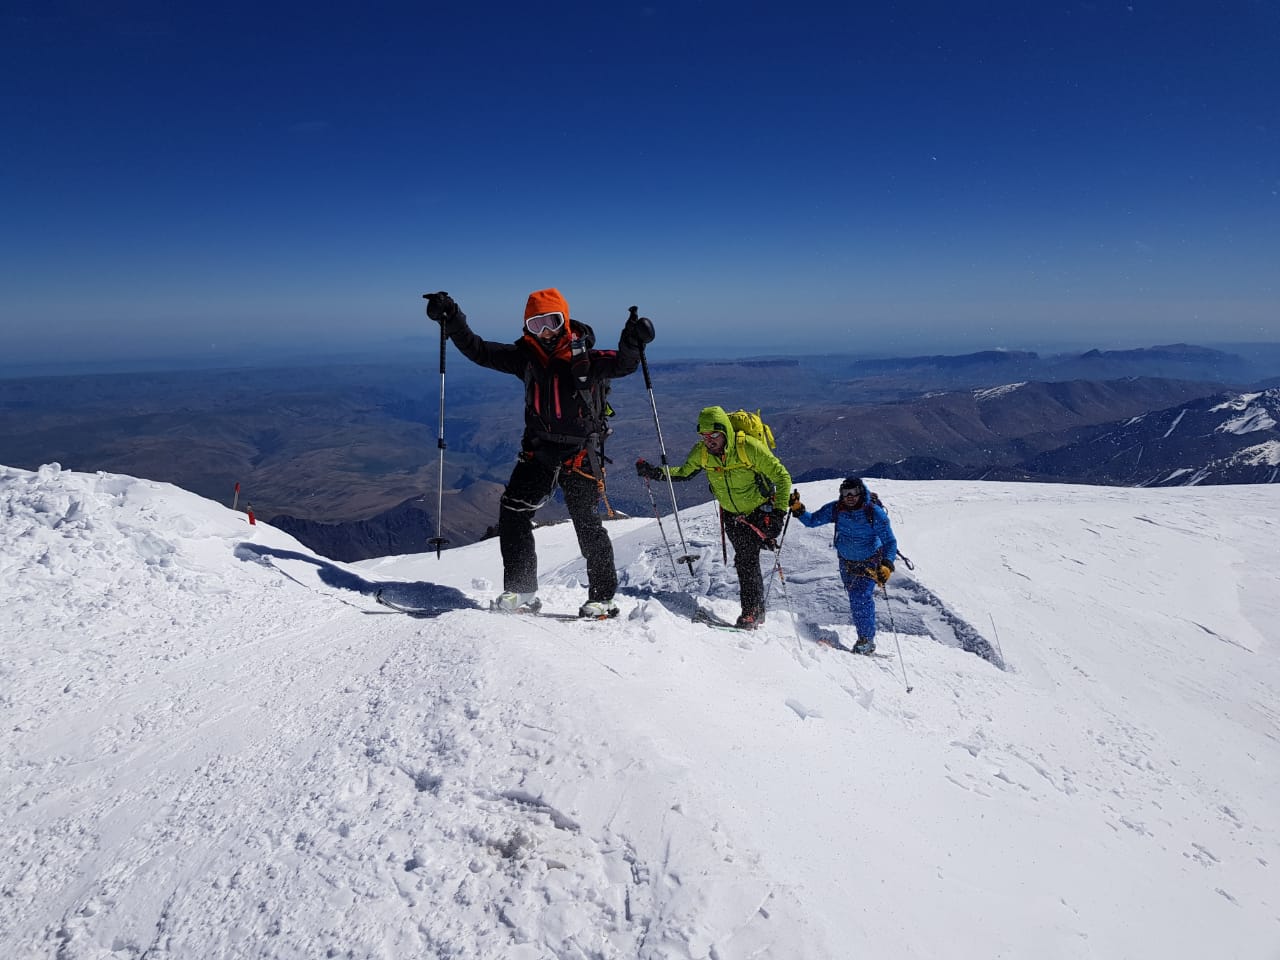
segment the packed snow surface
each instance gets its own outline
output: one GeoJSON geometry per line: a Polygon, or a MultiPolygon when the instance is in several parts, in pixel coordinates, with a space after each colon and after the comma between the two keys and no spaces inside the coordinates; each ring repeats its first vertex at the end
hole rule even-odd
{"type": "MultiPolygon", "coordinates": [[[[827,528],[789,527],[763,630],[733,633],[690,623],[694,599],[728,617],[738,612],[711,506],[687,506],[680,518],[695,572],[676,575],[662,532],[683,552],[672,516],[610,523],[622,580],[617,621],[581,622],[492,614],[482,608],[502,587],[496,542],[346,566],[315,556],[283,533],[169,485],[47,466],[34,473],[0,466],[0,956],[68,960],[282,958],[1276,958],[1280,952],[1280,492],[1276,486],[1138,489],[953,482],[876,482],[906,554],[881,605],[880,658],[858,658],[812,641],[818,635],[852,640],[827,528]],[[377,590],[426,614],[410,617],[374,602],[377,590]]],[[[537,530],[543,598],[549,610],[572,613],[585,598],[583,567],[569,526],[537,530]]],[[[834,496],[837,480],[799,485],[811,508],[834,496]]]]}

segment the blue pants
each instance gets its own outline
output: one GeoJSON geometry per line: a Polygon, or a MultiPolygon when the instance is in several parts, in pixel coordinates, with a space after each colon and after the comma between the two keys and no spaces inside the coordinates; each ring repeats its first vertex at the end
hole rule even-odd
{"type": "Polygon", "coordinates": [[[874,640],[876,633],[876,615],[874,601],[874,596],[877,584],[871,577],[856,574],[853,569],[859,565],[841,562],[840,571],[843,584],[848,593],[852,621],[856,628],[859,639],[874,640]]]}

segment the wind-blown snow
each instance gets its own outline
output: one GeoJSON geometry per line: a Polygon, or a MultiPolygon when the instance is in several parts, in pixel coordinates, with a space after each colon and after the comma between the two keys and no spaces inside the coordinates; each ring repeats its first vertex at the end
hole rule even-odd
{"type": "MultiPolygon", "coordinates": [[[[165,484],[49,468],[0,471],[0,956],[26,958],[421,958],[1273,957],[1280,953],[1280,656],[1280,490],[1276,486],[1136,489],[959,482],[875,482],[916,571],[898,565],[879,645],[900,659],[861,659],[812,643],[806,621],[850,639],[826,528],[789,527],[766,628],[752,635],[694,626],[654,520],[611,523],[623,583],[620,620],[600,624],[498,616],[479,609],[501,584],[496,543],[346,566],[317,557],[280,532],[165,484]],[[391,598],[432,608],[422,619],[389,612],[371,599],[379,587],[391,598]]],[[[706,504],[681,513],[704,603],[735,613],[714,514],[706,504]]],[[[570,526],[538,529],[543,595],[550,608],[569,612],[586,596],[570,526]]],[[[832,481],[799,486],[811,507],[835,493],[832,481]]]]}

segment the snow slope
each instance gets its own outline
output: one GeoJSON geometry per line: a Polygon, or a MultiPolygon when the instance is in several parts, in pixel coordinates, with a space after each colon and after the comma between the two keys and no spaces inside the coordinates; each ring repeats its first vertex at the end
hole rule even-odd
{"type": "MultiPolygon", "coordinates": [[[[892,579],[879,645],[896,659],[859,659],[811,642],[815,628],[850,638],[826,529],[789,529],[766,628],[751,635],[690,624],[690,584],[677,578],[653,519],[610,524],[623,581],[620,620],[601,624],[499,616],[478,609],[501,588],[496,543],[346,566],[314,556],[286,535],[168,485],[47,466],[36,473],[0,468],[0,956],[19,958],[412,958],[1280,957],[1280,589],[1280,490],[1273,487],[1124,489],[948,482],[876,482],[915,569],[892,579]],[[389,611],[372,600],[376,590],[430,612],[418,619],[389,611]]],[[[704,604],[736,613],[713,512],[705,504],[681,512],[704,604]]],[[[573,611],[586,594],[570,527],[538,529],[544,599],[553,610],[573,611]]],[[[800,487],[813,507],[834,493],[834,481],[800,487]]]]}

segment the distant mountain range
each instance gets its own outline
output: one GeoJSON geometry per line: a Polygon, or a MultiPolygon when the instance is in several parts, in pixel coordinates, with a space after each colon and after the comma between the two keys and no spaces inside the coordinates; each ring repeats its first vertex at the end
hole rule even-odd
{"type": "Polygon", "coordinates": [[[933,355],[897,358],[859,360],[845,366],[849,376],[863,382],[864,389],[874,384],[908,390],[915,389],[954,389],[1021,380],[1044,382],[1074,380],[1108,380],[1134,376],[1203,381],[1244,386],[1272,373],[1279,358],[1266,349],[1253,356],[1182,343],[1125,350],[1091,350],[1080,353],[1042,355],[1032,351],[1007,351],[989,350],[959,355],[933,355]]]}
{"type": "Polygon", "coordinates": [[[966,465],[935,457],[915,456],[869,464],[863,470],[867,475],[896,479],[964,479],[1023,480],[1130,486],[1163,486],[1274,483],[1280,480],[1280,389],[1274,388],[1263,391],[1219,393],[1093,428],[1084,437],[1013,464],[966,465]]]}
{"type": "MultiPolygon", "coordinates": [[[[1275,482],[1275,393],[1280,384],[1280,345],[1256,345],[1240,352],[1175,343],[1151,348],[1044,356],[1028,351],[983,351],[962,355],[876,359],[839,355],[651,362],[653,397],[639,375],[614,381],[615,431],[608,444],[610,502],[619,512],[649,516],[653,506],[631,467],[636,458],[659,459],[653,407],[659,407],[667,455],[680,463],[694,442],[697,412],[707,405],[761,410],[779,438],[779,455],[798,482],[853,474],[912,479],[1022,479],[1122,484],[1275,482]]],[[[435,356],[397,363],[0,379],[0,463],[30,469],[53,460],[78,471],[108,470],[172,483],[227,503],[237,481],[257,512],[327,556],[345,560],[425,550],[438,525],[453,545],[479,540],[497,521],[497,501],[517,450],[521,428],[519,381],[467,364],[451,365],[446,393],[443,512],[437,517],[439,379],[435,356]]],[[[708,499],[706,484],[701,478],[675,487],[681,507],[708,499]]],[[[563,519],[563,505],[553,500],[538,514],[541,522],[563,519]]]]}
{"type": "MultiPolygon", "coordinates": [[[[1152,408],[1201,404],[1212,384],[1133,377],[1120,381],[1051,383],[1017,382],[989,388],[931,394],[909,402],[833,407],[810,405],[770,419],[779,441],[778,454],[799,484],[854,473],[896,479],[1010,479],[1094,483],[1130,482],[1088,475],[1088,466],[1102,463],[1102,456],[1088,447],[1122,423],[1150,421],[1152,408]],[[1047,459],[1062,451],[1078,451],[1058,465],[1047,459]]],[[[317,523],[286,516],[271,521],[325,555],[344,560],[423,550],[434,529],[434,501],[417,497],[379,515],[361,521],[317,523]]],[[[614,508],[636,516],[652,511],[641,483],[628,467],[634,458],[630,448],[653,442],[637,427],[627,429],[628,453],[614,453],[615,467],[609,477],[609,496],[614,508]]],[[[500,482],[446,493],[445,516],[452,519],[465,503],[475,521],[468,530],[446,534],[463,543],[479,538],[496,519],[500,482]]],[[[705,482],[699,477],[675,488],[682,507],[709,498],[705,482]]],[[[553,501],[538,516],[544,522],[563,518],[563,508],[553,501]]],[[[1241,482],[1211,479],[1218,474],[1203,473],[1199,482],[1241,482]]],[[[670,459],[680,463],[686,448],[683,443],[670,459]]],[[[1218,395],[1214,402],[1227,403],[1230,395],[1218,395]]]]}
{"type": "Polygon", "coordinates": [[[1012,469],[1022,473],[1025,460],[1086,438],[1116,421],[1203,397],[1220,388],[1210,383],[1152,378],[1132,378],[1108,381],[1016,382],[985,388],[933,393],[908,401],[868,405],[811,408],[789,413],[772,422],[786,465],[798,479],[818,479],[844,475],[855,469],[872,475],[911,479],[969,479],[986,475],[994,469],[1012,469]]]}
{"type": "Polygon", "coordinates": [[[1280,475],[1280,388],[1260,392],[1220,394],[1129,419],[1093,437],[1039,455],[1025,462],[1026,470],[1037,475],[1080,482],[1128,486],[1156,486],[1275,483],[1280,475]]]}

